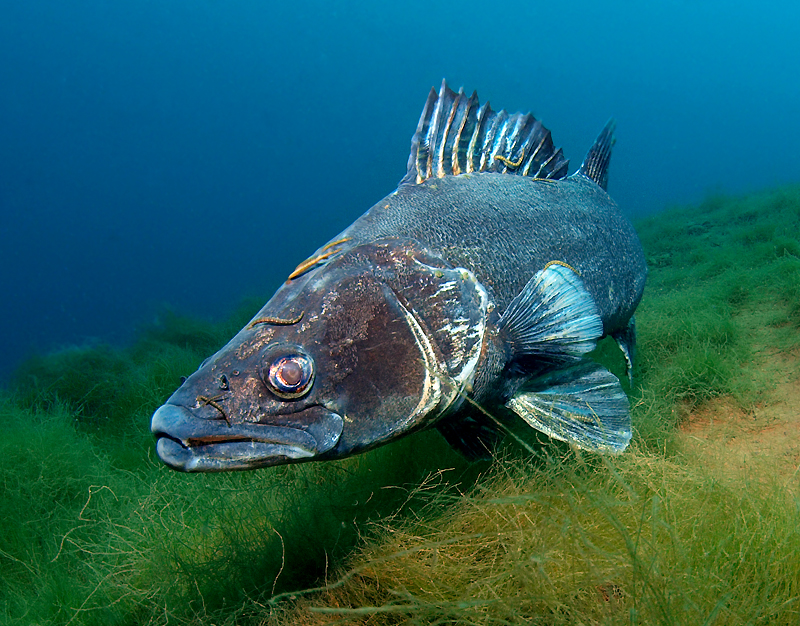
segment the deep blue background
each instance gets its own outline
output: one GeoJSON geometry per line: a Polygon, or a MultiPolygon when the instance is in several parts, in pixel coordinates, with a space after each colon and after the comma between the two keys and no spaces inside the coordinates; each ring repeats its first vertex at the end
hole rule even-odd
{"type": "Polygon", "coordinates": [[[297,263],[396,186],[404,172],[411,136],[429,88],[446,77],[454,88],[476,89],[497,108],[529,110],[543,120],[576,168],[603,123],[613,114],[619,122],[609,190],[631,217],[700,198],[711,191],[738,192],[800,180],[800,35],[800,2],[726,2],[722,0],[522,2],[427,2],[180,0],[15,0],[0,7],[0,322],[0,379],[32,349],[47,349],[94,340],[122,340],[166,305],[198,316],[223,316],[247,294],[267,298],[297,263]]]}

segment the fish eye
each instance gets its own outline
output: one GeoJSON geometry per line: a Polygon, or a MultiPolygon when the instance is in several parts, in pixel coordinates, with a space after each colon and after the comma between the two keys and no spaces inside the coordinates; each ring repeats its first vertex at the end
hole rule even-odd
{"type": "Polygon", "coordinates": [[[285,399],[291,399],[300,397],[306,394],[311,387],[314,376],[314,368],[312,359],[305,354],[292,353],[275,358],[270,365],[266,379],[272,392],[279,397],[285,399]]]}

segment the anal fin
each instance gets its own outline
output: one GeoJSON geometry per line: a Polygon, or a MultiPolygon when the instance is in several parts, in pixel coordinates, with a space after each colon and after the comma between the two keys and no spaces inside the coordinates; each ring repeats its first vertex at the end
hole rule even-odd
{"type": "Polygon", "coordinates": [[[612,337],[614,338],[623,354],[626,362],[626,372],[630,384],[632,385],[632,373],[635,355],[636,337],[635,318],[632,316],[624,329],[612,333],[612,337]]]}
{"type": "Polygon", "coordinates": [[[528,381],[505,405],[519,416],[529,425],[553,438],[568,442],[589,451],[620,453],[626,448],[631,438],[631,426],[628,400],[617,378],[602,366],[589,361],[585,361],[577,365],[528,381]]]}

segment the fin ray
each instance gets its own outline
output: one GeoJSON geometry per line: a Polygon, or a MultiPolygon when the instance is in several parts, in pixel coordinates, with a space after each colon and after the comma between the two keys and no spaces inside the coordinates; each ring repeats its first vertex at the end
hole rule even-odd
{"type": "Polygon", "coordinates": [[[409,158],[408,170],[423,171],[429,171],[431,161],[429,137],[428,133],[438,99],[436,91],[432,88],[429,93],[427,100],[420,118],[417,130],[415,137],[420,137],[409,158]]]}

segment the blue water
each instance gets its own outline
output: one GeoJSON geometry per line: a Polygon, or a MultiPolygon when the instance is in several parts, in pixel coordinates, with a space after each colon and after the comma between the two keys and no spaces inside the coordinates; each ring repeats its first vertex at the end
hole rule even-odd
{"type": "Polygon", "coordinates": [[[714,0],[525,2],[399,2],[220,0],[28,0],[3,3],[0,13],[0,311],[0,379],[28,353],[77,343],[124,340],[166,306],[198,316],[223,317],[247,294],[266,300],[297,263],[392,189],[404,174],[410,139],[429,88],[446,77],[453,88],[475,89],[496,108],[529,110],[543,120],[576,168],[603,123],[612,115],[618,119],[618,142],[612,162],[609,191],[631,217],[677,203],[697,201],[710,192],[735,193],[800,180],[800,79],[800,2],[751,3],[714,0]]]}

